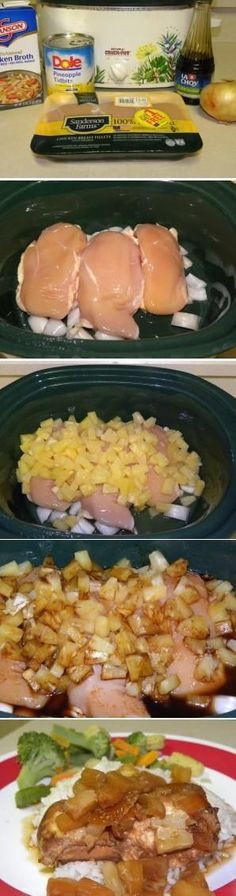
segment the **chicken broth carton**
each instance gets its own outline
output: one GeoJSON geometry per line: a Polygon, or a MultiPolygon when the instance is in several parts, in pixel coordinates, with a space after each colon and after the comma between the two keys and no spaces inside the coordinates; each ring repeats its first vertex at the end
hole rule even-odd
{"type": "Polygon", "coordinates": [[[0,109],[4,109],[29,105],[42,102],[42,84],[36,11],[30,2],[23,3],[13,0],[13,2],[0,2],[0,109]]]}

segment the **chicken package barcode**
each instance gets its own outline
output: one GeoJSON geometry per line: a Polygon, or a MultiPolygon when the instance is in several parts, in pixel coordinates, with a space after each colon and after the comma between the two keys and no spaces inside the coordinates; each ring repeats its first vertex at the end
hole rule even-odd
{"type": "Polygon", "coordinates": [[[117,97],[115,99],[115,105],[118,106],[123,106],[121,105],[130,106],[135,106],[142,107],[147,106],[151,103],[149,102],[147,97],[133,96],[127,97],[129,96],[117,97]]]}

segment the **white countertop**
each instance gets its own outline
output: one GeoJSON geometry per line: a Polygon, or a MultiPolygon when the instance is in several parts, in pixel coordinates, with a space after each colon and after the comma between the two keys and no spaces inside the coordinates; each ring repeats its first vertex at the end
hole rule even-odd
{"type": "MultiPolygon", "coordinates": [[[[192,117],[196,122],[203,141],[203,149],[195,155],[176,160],[88,161],[57,161],[35,157],[29,148],[35,124],[40,116],[40,105],[0,112],[0,178],[27,178],[31,179],[52,178],[78,178],[91,179],[120,178],[124,177],[131,178],[231,178],[235,177],[236,141],[236,123],[231,125],[220,124],[206,116],[200,108],[190,107],[192,117]]],[[[235,43],[218,43],[215,48],[216,62],[216,80],[231,78],[235,77],[235,43]]]]}

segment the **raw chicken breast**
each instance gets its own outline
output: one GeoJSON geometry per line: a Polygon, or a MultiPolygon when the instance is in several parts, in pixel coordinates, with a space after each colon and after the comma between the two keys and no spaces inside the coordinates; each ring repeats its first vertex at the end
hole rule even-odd
{"type": "Polygon", "coordinates": [[[161,503],[167,505],[171,503],[177,499],[180,494],[180,490],[177,484],[173,483],[168,492],[167,491],[163,492],[163,488],[165,481],[167,477],[165,473],[157,473],[152,466],[150,467],[147,475],[147,483],[149,491],[150,496],[149,501],[149,505],[154,507],[161,503]]]}
{"type": "Polygon", "coordinates": [[[101,666],[95,666],[93,674],[81,683],[77,685],[72,685],[68,690],[68,698],[71,706],[79,708],[83,715],[91,717],[111,718],[142,717],[150,717],[142,700],[131,696],[125,690],[124,681],[116,679],[110,680],[101,680],[101,666]]]}
{"type": "Polygon", "coordinates": [[[184,308],[188,301],[188,297],[182,256],[177,241],[167,228],[152,224],[141,224],[136,227],[134,232],[139,244],[141,255],[144,280],[144,289],[142,301],[142,307],[147,311],[154,314],[172,314],[184,308]]]}
{"type": "Polygon", "coordinates": [[[44,707],[48,701],[49,697],[41,692],[34,693],[28,684],[24,679],[22,674],[26,668],[24,662],[13,660],[12,657],[8,657],[2,653],[0,655],[0,702],[14,705],[23,706],[36,710],[44,707]]]}
{"type": "Polygon", "coordinates": [[[39,506],[54,510],[65,511],[70,507],[70,503],[59,499],[52,489],[55,488],[55,483],[53,479],[47,479],[40,476],[35,476],[31,478],[30,485],[30,497],[33,503],[39,506]]]}
{"type": "Polygon", "coordinates": [[[19,287],[17,293],[17,302],[20,308],[30,314],[60,319],[66,316],[76,301],[81,254],[86,246],[87,238],[79,226],[63,223],[58,223],[42,231],[38,239],[28,246],[22,256],[18,270],[19,287]]]}
{"type": "Polygon", "coordinates": [[[127,234],[107,230],[97,234],[89,241],[81,260],[79,283],[78,302],[82,316],[89,320],[95,329],[126,338],[137,339],[139,334],[138,327],[132,316],[140,307],[143,289],[143,278],[138,247],[135,240],[127,234]]]}
{"type": "Polygon", "coordinates": [[[134,519],[128,507],[118,503],[116,496],[109,494],[104,494],[102,489],[98,489],[94,494],[86,498],[82,498],[81,504],[83,509],[88,511],[94,519],[102,523],[130,531],[133,531],[134,525],[134,519]]]}

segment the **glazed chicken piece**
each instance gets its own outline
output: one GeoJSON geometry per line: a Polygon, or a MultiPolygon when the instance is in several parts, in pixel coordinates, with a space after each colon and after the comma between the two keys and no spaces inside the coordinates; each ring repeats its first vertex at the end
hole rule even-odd
{"type": "Polygon", "coordinates": [[[93,674],[79,684],[69,686],[68,693],[68,699],[71,707],[78,708],[83,716],[90,717],[116,718],[139,717],[150,717],[142,700],[129,695],[125,689],[125,682],[119,679],[105,680],[101,679],[102,666],[96,665],[93,670],[93,674]]]}
{"type": "Polygon", "coordinates": [[[126,234],[107,230],[97,234],[90,240],[82,257],[80,271],[78,297],[78,302],[82,316],[91,322],[95,330],[103,331],[120,337],[134,339],[138,338],[139,330],[133,318],[141,303],[143,288],[143,278],[140,261],[139,249],[134,239],[126,234]]]}
{"type": "Polygon", "coordinates": [[[49,698],[46,694],[39,691],[35,694],[23,677],[23,673],[27,667],[24,663],[13,659],[0,652],[0,702],[28,708],[34,710],[39,710],[45,706],[49,698]]]}
{"type": "Polygon", "coordinates": [[[38,239],[28,246],[22,256],[18,270],[19,287],[17,293],[17,302],[20,308],[29,314],[61,319],[65,317],[76,302],[81,255],[87,243],[87,237],[79,226],[69,224],[61,222],[43,230],[38,239]]]}
{"type": "Polygon", "coordinates": [[[186,866],[215,851],[217,847],[220,827],[217,817],[217,811],[210,806],[202,788],[194,784],[167,784],[162,778],[147,772],[140,772],[135,769],[127,779],[120,770],[106,773],[86,768],[73,788],[74,796],[53,804],[44,814],[38,830],[38,843],[42,864],[62,864],[68,861],[111,860],[115,862],[153,858],[167,856],[171,867],[186,866]]]}
{"type": "MultiPolygon", "coordinates": [[[[212,670],[212,659],[210,655],[206,656],[207,663],[209,666],[209,676],[204,678],[198,677],[196,673],[196,666],[203,658],[195,654],[186,643],[187,633],[181,634],[179,628],[177,631],[173,626],[172,636],[175,643],[173,659],[168,668],[168,675],[177,675],[180,681],[179,685],[174,689],[173,696],[182,698],[190,696],[194,694],[198,695],[204,694],[209,695],[221,689],[226,682],[226,670],[222,663],[218,661],[217,669],[212,670]]],[[[206,637],[216,637],[217,632],[214,624],[209,614],[209,600],[206,586],[201,576],[194,573],[188,573],[186,577],[186,587],[192,588],[196,590],[196,599],[191,605],[195,618],[199,617],[206,629],[206,637]]],[[[169,577],[167,570],[166,580],[168,588],[167,592],[169,601],[174,597],[177,582],[169,577]]]]}
{"type": "Polygon", "coordinates": [[[134,233],[139,245],[141,256],[144,281],[144,288],[142,300],[142,308],[151,313],[163,315],[175,313],[183,309],[188,301],[188,297],[182,256],[177,241],[167,228],[153,224],[141,224],[136,227],[134,233]]]}

